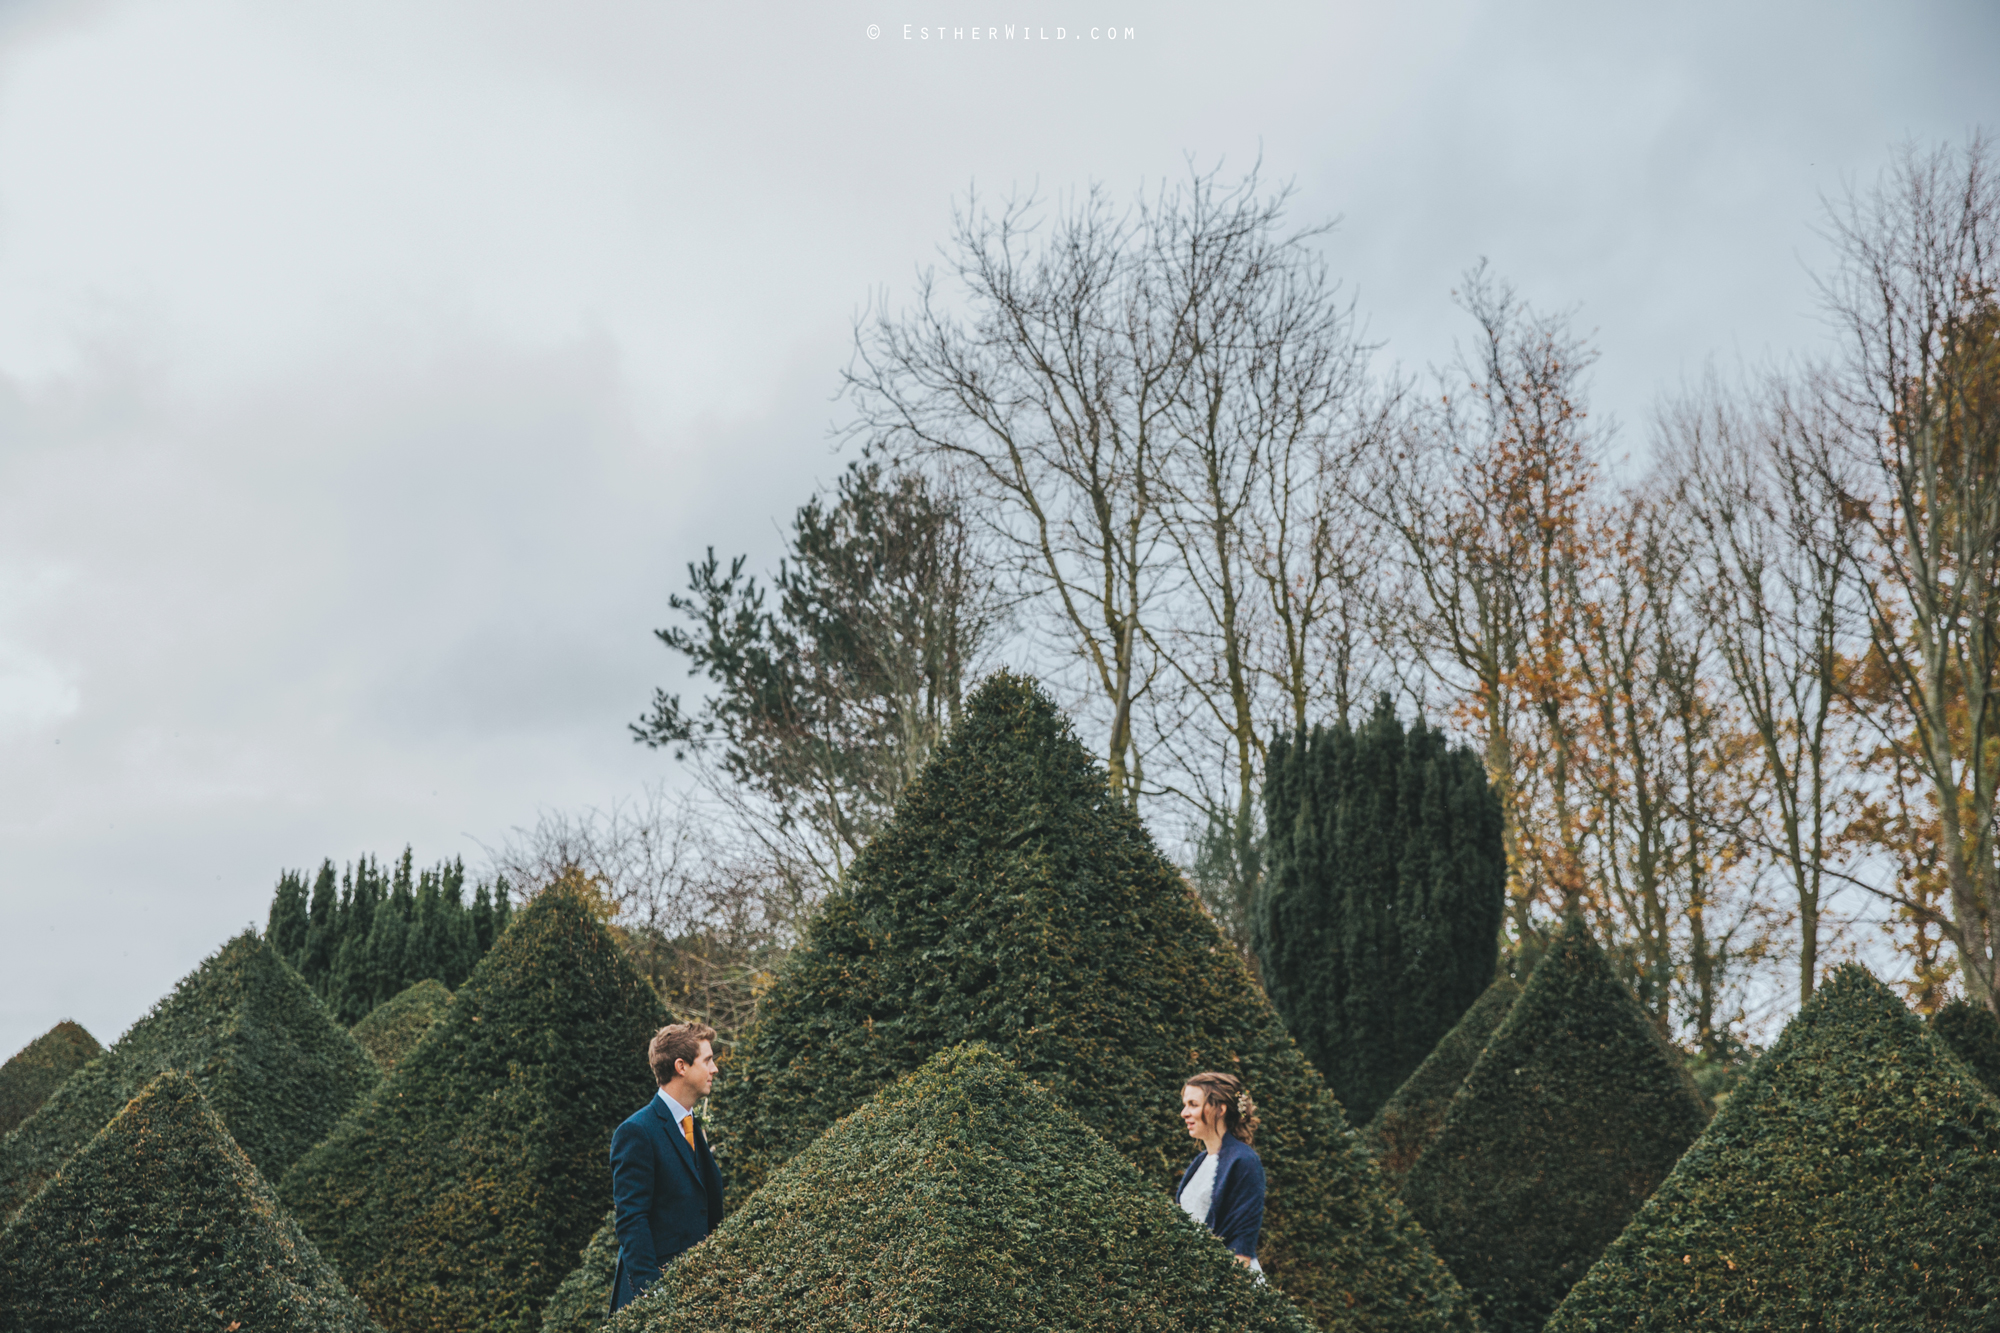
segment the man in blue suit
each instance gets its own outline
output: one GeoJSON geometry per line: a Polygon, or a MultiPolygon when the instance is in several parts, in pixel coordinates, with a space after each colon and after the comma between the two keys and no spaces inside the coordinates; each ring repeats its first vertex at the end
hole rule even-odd
{"type": "Polygon", "coordinates": [[[722,1220],[722,1178],[692,1108],[710,1093],[717,1071],[713,1049],[714,1029],[702,1024],[671,1024],[654,1035],[647,1054],[660,1092],[614,1131],[610,1151],[615,1222],[620,1251],[609,1307],[614,1313],[635,1299],[676,1256],[708,1235],[722,1220]]]}

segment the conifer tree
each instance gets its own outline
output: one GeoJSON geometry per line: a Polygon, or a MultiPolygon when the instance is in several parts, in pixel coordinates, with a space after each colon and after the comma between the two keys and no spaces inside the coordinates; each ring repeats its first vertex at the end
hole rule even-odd
{"type": "Polygon", "coordinates": [[[1290,1031],[1356,1123],[1367,1122],[1481,994],[1494,976],[1506,874],[1500,807],[1477,756],[1417,722],[1406,732],[1385,695],[1358,732],[1342,724],[1272,745],[1265,790],[1270,867],[1251,909],[1252,938],[1267,991],[1290,1031]]]}
{"type": "Polygon", "coordinates": [[[35,1112],[72,1073],[103,1052],[99,1043],[79,1024],[65,1019],[10,1058],[0,1070],[0,1135],[10,1132],[35,1112]]]}
{"type": "Polygon", "coordinates": [[[39,1109],[0,1143],[0,1213],[12,1213],[156,1075],[175,1068],[189,1073],[250,1159],[266,1176],[276,1176],[326,1133],[379,1080],[375,1064],[304,983],[253,931],[245,931],[206,960],[108,1050],[73,1073],[39,1109]]]}
{"type": "Polygon", "coordinates": [[[579,893],[558,885],[532,899],[457,993],[439,1027],[400,1062],[382,1089],[293,1167],[280,1186],[280,1195],[380,1322],[394,1333],[450,1328],[529,1333],[539,1328],[542,1307],[597,1227],[610,1194],[608,1147],[611,1130],[655,1092],[644,1055],[650,1038],[669,1016],[579,893]]]}
{"type": "Polygon", "coordinates": [[[1203,1333],[1219,1329],[1309,1333],[1312,1326],[1293,1304],[1235,1264],[1224,1247],[1049,1093],[1023,1078],[988,1048],[975,1044],[942,1052],[845,1118],[779,1170],[716,1233],[665,1271],[658,1285],[607,1326],[624,1333],[733,1329],[840,1330],[867,1328],[971,1329],[1047,1333],[1116,1328],[1203,1333]]]}
{"type": "Polygon", "coordinates": [[[1362,1140],[1389,1179],[1399,1182],[1443,1126],[1448,1107],[1465,1077],[1521,992],[1518,984],[1503,974],[1489,986],[1362,1131],[1362,1140]]]}
{"type": "Polygon", "coordinates": [[[78,1330],[256,1330],[272,1333],[380,1333],[366,1313],[278,1203],[268,1185],[186,1073],[167,1071],[143,1088],[0,1235],[0,1325],[14,1333],[74,1333],[78,1330]]]}
{"type": "Polygon", "coordinates": [[[1001,672],[986,682],[781,968],[715,1096],[734,1195],[741,1199],[835,1120],[941,1049],[966,1040],[986,1040],[1107,1139],[1156,1189],[1170,1189],[1194,1153],[1176,1114],[1182,1079],[1207,1067],[1241,1074],[1265,1119],[1257,1140],[1271,1189],[1259,1256],[1274,1283],[1328,1329],[1464,1328],[1463,1296],[1350,1135],[1340,1111],[1211,919],[1046,696],[1029,680],[1001,672]]]}
{"type": "Polygon", "coordinates": [[[390,1072],[427,1034],[448,1009],[453,995],[442,983],[432,978],[426,978],[381,1004],[353,1028],[353,1034],[383,1071],[390,1072]]]}
{"type": "Polygon", "coordinates": [[[268,916],[265,937],[267,944],[278,952],[279,956],[296,968],[303,959],[309,928],[308,892],[302,874],[287,870],[281,874],[268,916]]]}
{"type": "Polygon", "coordinates": [[[1858,965],[1846,964],[1829,975],[1723,1105],[1716,1118],[1548,1322],[1549,1333],[1590,1333],[1610,1329],[1741,1333],[1769,1329],[1969,1330],[1993,1328],[2000,1308],[2000,1105],[1896,997],[1858,965]]]}
{"type": "Polygon", "coordinates": [[[1961,997],[1941,1007],[1931,1020],[1933,1029],[1952,1051],[1962,1059],[1987,1090],[2000,1098],[2000,1019],[1991,1008],[1974,1003],[1961,997]]]}
{"type": "Polygon", "coordinates": [[[1578,917],[1573,917],[1541,960],[1452,1099],[1442,1128],[1404,1178],[1402,1194],[1461,1283],[1479,1300],[1487,1333],[1534,1333],[1663,1178],[1704,1125],[1706,1108],[1678,1054],[1661,1038],[1578,917]]]}

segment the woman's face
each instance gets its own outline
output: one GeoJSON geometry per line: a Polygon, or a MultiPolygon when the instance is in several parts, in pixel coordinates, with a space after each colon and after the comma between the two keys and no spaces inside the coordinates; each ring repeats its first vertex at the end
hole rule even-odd
{"type": "Polygon", "coordinates": [[[1213,1135],[1213,1128],[1218,1110],[1208,1107],[1203,1089],[1187,1085],[1183,1090],[1181,1117],[1190,1137],[1200,1140],[1213,1135]]]}

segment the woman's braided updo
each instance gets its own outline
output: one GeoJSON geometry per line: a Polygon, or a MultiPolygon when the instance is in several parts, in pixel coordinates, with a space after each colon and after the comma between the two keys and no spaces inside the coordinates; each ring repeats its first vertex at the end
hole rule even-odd
{"type": "Polygon", "coordinates": [[[1260,1123],[1255,1103],[1236,1075],[1208,1070],[1186,1079],[1184,1086],[1200,1089],[1204,1096],[1206,1107],[1224,1109],[1224,1130],[1246,1144],[1250,1144],[1260,1123]]]}

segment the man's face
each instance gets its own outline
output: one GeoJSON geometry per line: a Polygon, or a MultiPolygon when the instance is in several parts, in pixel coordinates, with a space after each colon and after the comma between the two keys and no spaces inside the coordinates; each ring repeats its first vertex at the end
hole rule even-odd
{"type": "Polygon", "coordinates": [[[711,1042],[704,1040],[700,1044],[696,1061],[691,1065],[684,1061],[675,1061],[678,1077],[686,1083],[697,1099],[708,1096],[712,1089],[717,1072],[717,1065],[711,1042]]]}

